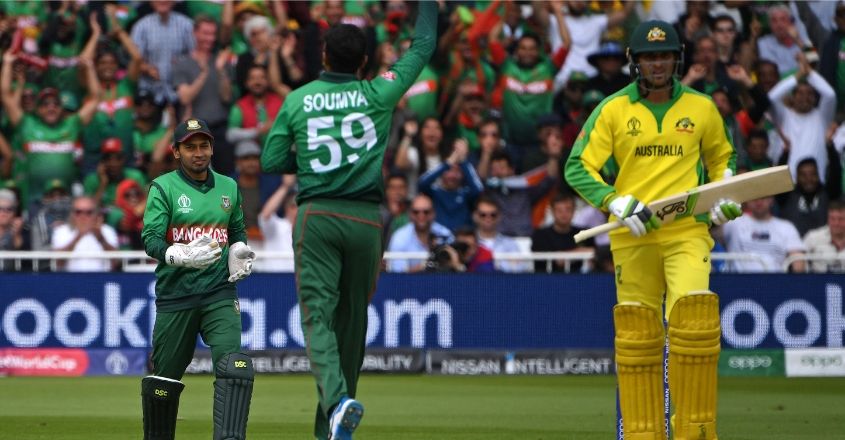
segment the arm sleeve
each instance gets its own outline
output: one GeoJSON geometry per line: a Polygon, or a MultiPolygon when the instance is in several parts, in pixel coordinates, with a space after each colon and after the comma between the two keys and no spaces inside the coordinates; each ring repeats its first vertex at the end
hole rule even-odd
{"type": "Polygon", "coordinates": [[[600,171],[612,156],[613,135],[609,125],[609,116],[602,114],[605,107],[600,106],[591,114],[578,136],[565,166],[564,175],[567,182],[580,196],[594,207],[601,208],[606,198],[616,191],[614,187],[605,183],[600,174],[600,171]]]}
{"type": "Polygon", "coordinates": [[[707,170],[709,181],[714,181],[723,180],[725,169],[729,169],[736,175],[736,153],[727,126],[713,103],[709,100],[707,103],[710,109],[708,118],[710,122],[707,126],[701,140],[701,151],[703,162],[707,170]]]}
{"type": "Polygon", "coordinates": [[[439,177],[449,169],[449,165],[445,162],[443,162],[435,168],[427,172],[419,177],[418,186],[419,191],[424,192],[422,193],[430,194],[434,184],[439,177]]]}
{"type": "Polygon", "coordinates": [[[420,74],[432,55],[436,46],[437,28],[437,2],[431,1],[423,1],[418,3],[419,9],[414,30],[414,37],[410,49],[387,73],[371,81],[373,91],[381,95],[384,106],[392,109],[420,74]]]}
{"type": "Polygon", "coordinates": [[[792,75],[779,81],[768,93],[774,115],[776,121],[780,122],[784,115],[784,111],[786,107],[782,99],[791,92],[797,84],[797,80],[794,75],[792,75]]]}
{"type": "Polygon", "coordinates": [[[232,211],[228,227],[228,236],[229,244],[240,242],[247,243],[247,237],[242,204],[243,200],[241,193],[238,190],[237,199],[235,206],[238,207],[232,211]]]}
{"type": "Polygon", "coordinates": [[[469,197],[477,197],[484,190],[484,186],[480,178],[472,165],[467,161],[460,164],[464,177],[464,184],[467,188],[469,197]]]}
{"type": "Polygon", "coordinates": [[[266,138],[264,147],[261,154],[261,161],[262,169],[266,172],[281,174],[288,174],[296,172],[296,155],[292,148],[295,140],[289,122],[291,119],[289,118],[287,101],[283,106],[276,119],[266,138]]]}
{"type": "Polygon", "coordinates": [[[160,261],[164,261],[166,251],[169,245],[166,240],[166,232],[170,218],[169,206],[165,199],[163,189],[154,181],[149,190],[144,216],[144,226],[142,232],[142,237],[147,255],[160,261]]]}
{"type": "Polygon", "coordinates": [[[836,106],[836,92],[826,80],[818,73],[814,70],[812,70],[807,78],[808,83],[818,92],[820,97],[819,106],[826,124],[830,124],[833,120],[836,106]]]}

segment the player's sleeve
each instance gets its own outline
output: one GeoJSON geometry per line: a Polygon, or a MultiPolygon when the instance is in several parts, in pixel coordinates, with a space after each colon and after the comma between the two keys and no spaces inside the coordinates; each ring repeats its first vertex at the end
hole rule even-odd
{"type": "Polygon", "coordinates": [[[147,200],[143,221],[142,237],[147,255],[160,261],[164,261],[166,251],[169,245],[166,240],[166,233],[170,218],[170,208],[164,196],[164,191],[157,182],[153,182],[150,187],[147,200]]]}
{"type": "Polygon", "coordinates": [[[247,239],[242,202],[242,196],[239,190],[237,193],[237,199],[235,202],[229,222],[228,227],[228,240],[229,244],[240,242],[247,243],[247,239]]]}
{"type": "Polygon", "coordinates": [[[263,171],[271,173],[284,174],[291,174],[297,172],[296,161],[296,154],[292,147],[295,141],[294,135],[290,126],[291,118],[289,109],[291,100],[289,99],[285,103],[276,118],[272,127],[267,135],[261,155],[261,164],[263,171]]]}
{"type": "Polygon", "coordinates": [[[418,3],[419,9],[414,30],[415,34],[410,49],[384,74],[371,81],[372,91],[382,97],[381,101],[389,108],[394,107],[420,74],[425,66],[429,61],[436,47],[437,27],[437,15],[438,3],[433,1],[422,1],[418,3]]]}
{"type": "Polygon", "coordinates": [[[710,182],[722,180],[725,176],[725,171],[730,170],[732,175],[736,175],[736,153],[729,130],[726,124],[719,113],[714,103],[708,99],[707,101],[708,113],[708,122],[701,140],[701,149],[702,159],[707,171],[710,182]]]}
{"type": "Polygon", "coordinates": [[[602,103],[593,112],[585,123],[574,144],[570,155],[565,164],[564,176],[569,185],[584,199],[594,207],[601,208],[606,198],[615,192],[615,188],[604,181],[600,174],[601,170],[612,157],[613,145],[613,135],[610,126],[611,117],[602,111],[605,107],[602,103]]]}

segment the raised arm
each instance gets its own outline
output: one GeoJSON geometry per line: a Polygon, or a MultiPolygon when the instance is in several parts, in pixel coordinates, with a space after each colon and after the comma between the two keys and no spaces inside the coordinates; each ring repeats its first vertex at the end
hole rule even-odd
{"type": "MultiPolygon", "coordinates": [[[[17,126],[23,117],[23,112],[20,105],[20,99],[21,93],[12,93],[12,75],[13,65],[17,57],[8,51],[3,56],[3,61],[2,70],[0,70],[0,92],[2,103],[10,122],[13,126],[17,126]]],[[[23,83],[20,83],[19,88],[23,88],[23,83]]]]}
{"type": "Polygon", "coordinates": [[[414,37],[410,48],[394,65],[388,72],[394,79],[389,79],[379,76],[372,81],[373,89],[384,97],[386,106],[395,106],[407,90],[411,86],[430,59],[436,47],[437,3],[432,1],[418,2],[419,9],[414,30],[414,37]]]}
{"type": "Polygon", "coordinates": [[[836,107],[837,99],[835,90],[831,86],[821,75],[814,70],[810,69],[807,79],[808,83],[819,93],[820,98],[819,107],[828,124],[833,120],[836,107]]]}
{"type": "Polygon", "coordinates": [[[102,31],[98,21],[96,11],[89,14],[89,25],[91,34],[85,46],[78,56],[81,58],[94,59],[97,46],[99,39],[102,34],[102,31]]]}
{"type": "Polygon", "coordinates": [[[84,68],[87,81],[88,97],[86,101],[77,113],[83,126],[86,125],[90,122],[97,110],[101,94],[101,89],[92,60],[85,58],[80,58],[80,62],[84,68]]]}
{"type": "Polygon", "coordinates": [[[141,66],[143,62],[142,53],[131,37],[121,25],[115,14],[115,10],[112,8],[107,10],[113,37],[118,40],[129,55],[130,59],[127,68],[127,76],[131,82],[137,82],[140,75],[141,66]]]}
{"type": "Polygon", "coordinates": [[[624,1],[622,9],[614,11],[608,14],[608,28],[620,25],[624,22],[633,10],[634,7],[637,2],[629,1],[624,1]]]}

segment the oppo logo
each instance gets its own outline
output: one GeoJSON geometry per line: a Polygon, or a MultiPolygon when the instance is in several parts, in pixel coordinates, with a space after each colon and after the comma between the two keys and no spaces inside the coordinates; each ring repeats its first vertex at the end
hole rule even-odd
{"type": "Polygon", "coordinates": [[[843,360],[841,356],[834,356],[812,355],[805,355],[800,357],[801,366],[819,367],[823,368],[835,366],[843,366],[843,360]]]}
{"type": "Polygon", "coordinates": [[[731,356],[728,360],[729,365],[731,368],[743,370],[747,369],[749,370],[753,370],[757,368],[769,368],[772,364],[772,360],[770,356],[750,355],[752,356],[731,356]]]}

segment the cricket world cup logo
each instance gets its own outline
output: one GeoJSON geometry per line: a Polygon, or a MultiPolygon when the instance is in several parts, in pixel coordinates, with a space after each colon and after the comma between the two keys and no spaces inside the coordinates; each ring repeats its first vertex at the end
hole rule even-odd
{"type": "Polygon", "coordinates": [[[192,201],[188,196],[183,193],[177,200],[177,204],[179,207],[178,211],[181,213],[188,213],[193,210],[191,207],[192,201]]]}

